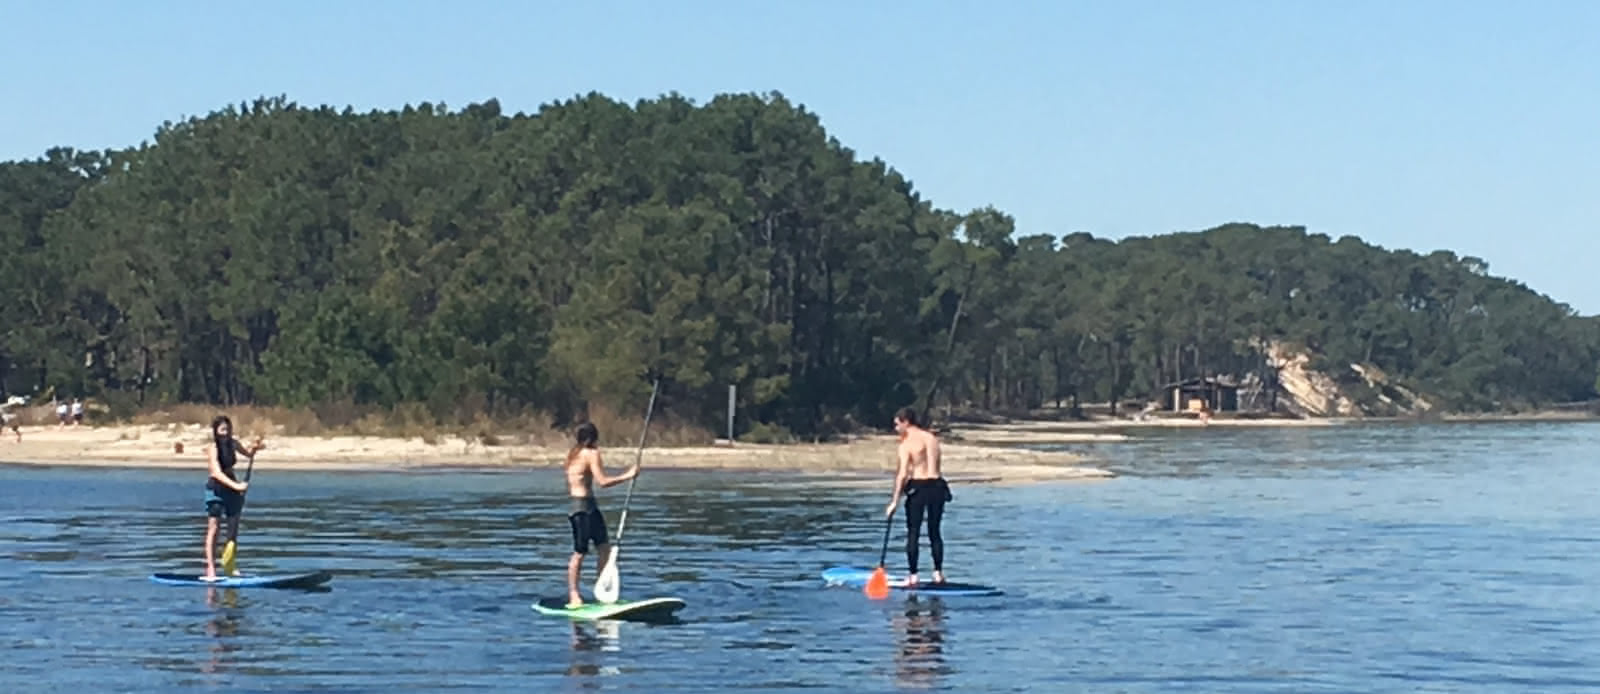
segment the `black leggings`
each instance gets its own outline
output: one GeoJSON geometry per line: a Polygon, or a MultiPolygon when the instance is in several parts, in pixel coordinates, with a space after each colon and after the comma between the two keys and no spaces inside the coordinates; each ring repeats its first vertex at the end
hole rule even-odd
{"type": "Polygon", "coordinates": [[[935,571],[942,572],[944,549],[940,525],[945,504],[950,496],[947,483],[942,478],[923,480],[908,480],[905,491],[906,497],[905,503],[907,528],[906,551],[909,573],[918,573],[919,533],[926,513],[929,541],[935,571]]]}

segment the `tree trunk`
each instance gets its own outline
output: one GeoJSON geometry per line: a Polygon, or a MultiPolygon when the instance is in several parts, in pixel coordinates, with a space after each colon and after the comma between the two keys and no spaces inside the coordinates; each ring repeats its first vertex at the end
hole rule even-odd
{"type": "Polygon", "coordinates": [[[138,402],[141,407],[146,403],[146,392],[151,374],[151,353],[148,346],[141,345],[140,349],[141,355],[141,365],[138,380],[138,402]]]}
{"type": "Polygon", "coordinates": [[[1109,388],[1110,404],[1110,416],[1116,417],[1118,410],[1118,402],[1121,396],[1120,375],[1120,361],[1116,355],[1115,342],[1107,342],[1107,356],[1112,376],[1109,388]]]}
{"type": "Polygon", "coordinates": [[[992,399],[992,390],[994,363],[994,358],[993,351],[985,355],[984,364],[983,401],[983,409],[990,412],[993,408],[992,399]]]}
{"type": "Polygon", "coordinates": [[[937,367],[934,380],[924,400],[923,412],[931,412],[935,397],[942,383],[953,349],[958,324],[963,311],[965,299],[969,292],[975,277],[977,266],[974,264],[969,267],[969,272],[958,300],[947,336],[944,356],[937,367]]]}

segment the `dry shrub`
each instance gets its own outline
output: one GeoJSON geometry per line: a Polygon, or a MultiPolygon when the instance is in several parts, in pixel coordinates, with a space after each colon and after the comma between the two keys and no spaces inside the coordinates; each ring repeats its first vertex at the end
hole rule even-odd
{"type": "Polygon", "coordinates": [[[283,435],[295,436],[320,434],[326,430],[315,411],[250,405],[218,406],[188,403],[167,405],[137,413],[129,419],[131,424],[156,427],[176,432],[190,426],[209,427],[213,418],[223,414],[232,421],[237,437],[246,438],[258,435],[264,436],[283,435]]]}
{"type": "MultiPolygon", "coordinates": [[[[705,428],[685,422],[669,413],[659,411],[651,415],[650,430],[646,439],[646,446],[686,446],[707,445],[713,442],[715,436],[705,428]]],[[[590,420],[600,431],[600,445],[607,447],[637,447],[644,415],[621,415],[605,405],[591,405],[588,411],[590,420]]],[[[570,432],[565,432],[565,442],[570,444],[571,438],[570,432]]]]}
{"type": "Polygon", "coordinates": [[[181,428],[189,425],[208,426],[212,418],[223,413],[223,409],[216,406],[191,403],[177,403],[159,406],[136,413],[130,420],[132,424],[144,426],[160,426],[181,428]]]}
{"type": "Polygon", "coordinates": [[[310,408],[324,428],[321,433],[325,435],[340,431],[352,431],[356,423],[373,414],[379,412],[379,408],[368,405],[358,405],[346,399],[316,404],[310,408]]]}
{"type": "Polygon", "coordinates": [[[360,436],[385,436],[390,428],[390,420],[385,414],[377,412],[371,412],[360,417],[340,428],[342,432],[360,436]]]}
{"type": "MultiPolygon", "coordinates": [[[[188,403],[166,405],[138,412],[129,419],[130,423],[179,430],[191,425],[208,426],[214,415],[228,414],[241,438],[253,436],[322,436],[345,435],[414,438],[432,444],[454,437],[488,446],[520,445],[563,448],[572,444],[572,427],[555,429],[549,412],[528,407],[491,414],[463,406],[454,408],[444,419],[438,416],[424,403],[403,403],[391,409],[339,400],[301,409],[252,405],[218,406],[188,403]]],[[[706,445],[715,438],[709,430],[658,410],[652,416],[647,444],[653,446],[706,445]]],[[[600,429],[602,446],[629,449],[637,445],[643,414],[621,415],[601,404],[589,407],[589,419],[600,429]]]]}

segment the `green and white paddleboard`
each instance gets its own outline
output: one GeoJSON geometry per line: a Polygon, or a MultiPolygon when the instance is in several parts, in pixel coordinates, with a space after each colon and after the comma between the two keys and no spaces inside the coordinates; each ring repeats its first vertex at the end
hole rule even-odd
{"type": "Polygon", "coordinates": [[[572,609],[567,608],[563,598],[544,598],[531,605],[532,609],[541,614],[555,616],[564,616],[572,619],[593,620],[658,621],[670,620],[675,612],[685,607],[686,603],[681,599],[669,597],[661,597],[635,601],[620,600],[612,604],[589,602],[572,609]]]}

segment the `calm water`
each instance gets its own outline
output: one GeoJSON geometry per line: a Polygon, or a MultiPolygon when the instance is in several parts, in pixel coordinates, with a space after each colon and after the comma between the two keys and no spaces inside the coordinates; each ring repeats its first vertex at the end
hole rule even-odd
{"type": "MultiPolygon", "coordinates": [[[[1600,690],[1600,580],[1599,425],[1566,423],[1399,426],[1295,430],[1154,432],[1140,442],[1088,448],[1124,475],[1109,482],[1035,487],[957,487],[946,517],[950,578],[1001,585],[1004,597],[869,601],[856,590],[823,587],[816,574],[829,565],[876,563],[885,491],[694,473],[646,472],[636,489],[622,565],[624,596],[677,595],[689,601],[678,625],[577,625],[531,612],[530,601],[562,592],[568,538],[556,471],[403,474],[275,472],[263,456],[246,510],[240,556],[245,571],[335,570],[331,591],[318,593],[159,586],[146,581],[152,571],[197,570],[202,472],[0,467],[0,692],[271,690],[704,691],[708,690],[949,691],[1503,692],[1600,690]]],[[[624,486],[604,491],[607,510],[618,510],[624,486]]]]}

